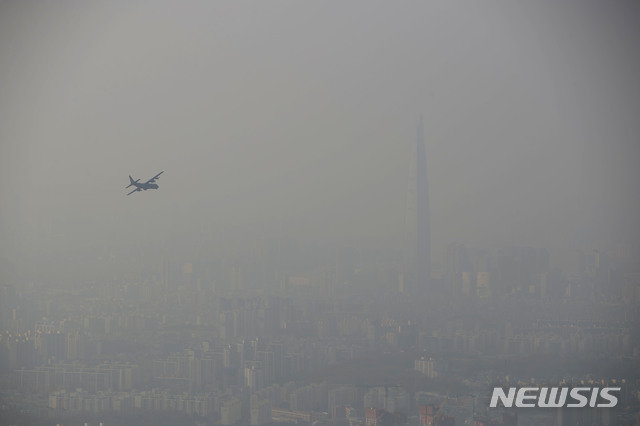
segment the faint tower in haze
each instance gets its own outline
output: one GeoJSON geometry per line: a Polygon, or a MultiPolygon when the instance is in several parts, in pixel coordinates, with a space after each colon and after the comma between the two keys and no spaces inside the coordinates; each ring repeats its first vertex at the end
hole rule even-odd
{"type": "Polygon", "coordinates": [[[408,290],[413,291],[426,287],[430,279],[431,259],[429,197],[427,170],[427,164],[423,121],[421,116],[418,126],[416,142],[412,145],[410,157],[405,223],[406,247],[403,278],[401,282],[401,291],[408,290]]]}

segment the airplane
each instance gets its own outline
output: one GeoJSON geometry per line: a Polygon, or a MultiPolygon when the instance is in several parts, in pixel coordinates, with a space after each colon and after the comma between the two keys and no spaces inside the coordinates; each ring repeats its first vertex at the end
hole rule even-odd
{"type": "Polygon", "coordinates": [[[133,186],[137,188],[125,195],[129,195],[142,190],[153,189],[157,189],[160,187],[155,182],[163,172],[162,171],[149,180],[143,183],[138,183],[140,179],[134,180],[129,174],[130,184],[124,188],[128,188],[133,186]]]}

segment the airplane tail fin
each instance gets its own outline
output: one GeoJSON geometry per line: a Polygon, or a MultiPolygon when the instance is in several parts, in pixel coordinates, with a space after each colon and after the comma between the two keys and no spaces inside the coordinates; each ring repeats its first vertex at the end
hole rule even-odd
{"type": "Polygon", "coordinates": [[[124,188],[128,188],[134,185],[135,183],[135,182],[131,176],[129,174],[130,184],[124,188]]]}

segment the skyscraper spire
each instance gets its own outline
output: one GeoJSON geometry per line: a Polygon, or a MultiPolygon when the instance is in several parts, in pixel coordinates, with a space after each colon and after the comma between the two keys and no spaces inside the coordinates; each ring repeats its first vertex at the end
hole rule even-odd
{"type": "Polygon", "coordinates": [[[429,284],[431,263],[429,195],[424,127],[423,119],[421,115],[418,126],[416,141],[411,150],[405,224],[406,240],[405,270],[404,277],[410,290],[414,290],[425,287],[429,284]]]}

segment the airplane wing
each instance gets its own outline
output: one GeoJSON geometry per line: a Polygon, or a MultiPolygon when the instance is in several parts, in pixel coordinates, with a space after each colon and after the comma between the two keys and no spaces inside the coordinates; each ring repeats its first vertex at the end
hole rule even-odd
{"type": "Polygon", "coordinates": [[[140,179],[138,179],[134,181],[124,188],[127,188],[133,185],[135,185],[133,184],[139,182],[140,179]]]}
{"type": "Polygon", "coordinates": [[[147,183],[151,183],[155,182],[156,179],[159,179],[159,176],[164,172],[162,171],[155,176],[146,182],[147,183]]]}
{"type": "Polygon", "coordinates": [[[127,194],[125,195],[130,195],[135,192],[141,191],[140,188],[137,188],[133,190],[127,194]]]}

